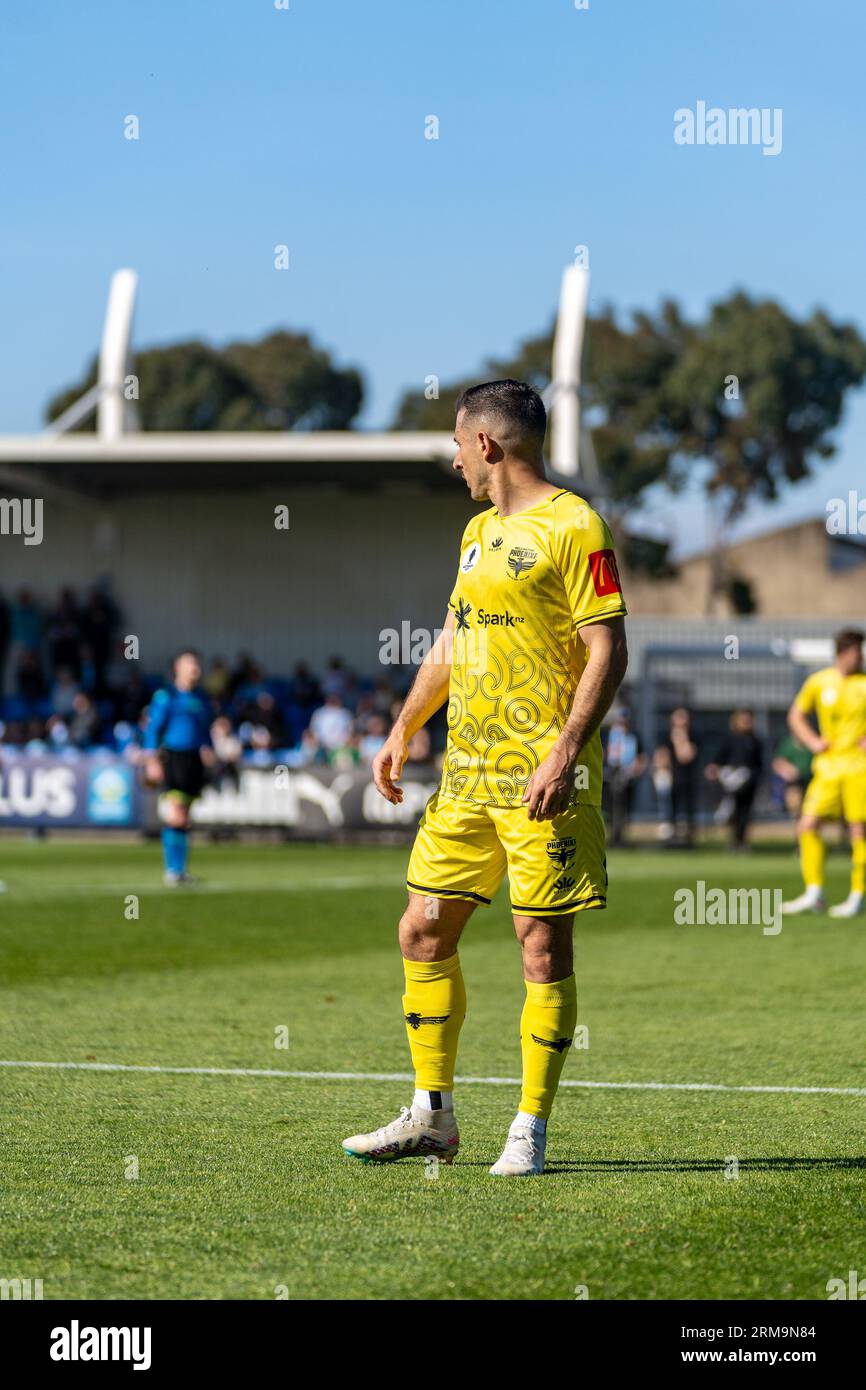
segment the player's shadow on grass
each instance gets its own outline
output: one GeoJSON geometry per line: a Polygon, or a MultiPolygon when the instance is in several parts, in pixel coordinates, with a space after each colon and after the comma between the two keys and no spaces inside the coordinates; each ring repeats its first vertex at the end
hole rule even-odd
{"type": "MultiPolygon", "coordinates": [[[[730,1167],[730,1159],[720,1158],[699,1159],[590,1159],[559,1162],[553,1161],[546,1166],[547,1173],[607,1171],[616,1172],[723,1172],[730,1167]]],[[[737,1159],[738,1172],[758,1172],[824,1170],[866,1170],[866,1156],[842,1156],[810,1157],[781,1156],[777,1157],[757,1157],[737,1159]]]]}

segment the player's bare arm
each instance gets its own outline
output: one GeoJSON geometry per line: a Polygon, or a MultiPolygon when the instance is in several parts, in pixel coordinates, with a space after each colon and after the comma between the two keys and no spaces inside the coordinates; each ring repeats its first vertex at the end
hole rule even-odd
{"type": "Polygon", "coordinates": [[[164,779],[164,771],[162,763],[156,755],[151,755],[145,761],[145,776],[148,782],[153,785],[159,785],[164,779]]]}
{"type": "Polygon", "coordinates": [[[531,777],[523,798],[530,820],[550,819],[566,810],[573,793],[575,770],[581,749],[601,724],[625,675],[628,660],[624,618],[618,617],[591,624],[579,629],[580,637],[590,654],[579,682],[568,718],[553,748],[531,777]]]}
{"type": "Polygon", "coordinates": [[[817,733],[807,716],[797,705],[793,703],[788,712],[788,726],[795,738],[814,754],[819,754],[827,750],[829,743],[817,733]]]}
{"type": "Polygon", "coordinates": [[[399,780],[410,740],[426,723],[447,699],[450,678],[454,631],[454,614],[449,610],[440,634],[422,663],[401,711],[386,742],[373,760],[372,769],[374,782],[381,795],[393,804],[399,804],[403,798],[403,790],[394,784],[399,780]]]}

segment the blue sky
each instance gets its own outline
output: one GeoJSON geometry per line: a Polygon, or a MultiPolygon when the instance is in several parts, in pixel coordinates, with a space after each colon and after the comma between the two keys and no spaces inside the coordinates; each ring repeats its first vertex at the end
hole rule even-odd
{"type": "MultiPolygon", "coordinates": [[[[218,343],[285,325],[309,330],[339,358],[363,367],[368,388],[363,426],[386,425],[402,389],[468,372],[550,322],[562,267],[579,243],[590,248],[593,306],[651,307],[670,294],[695,315],[736,286],[777,298],[798,315],[819,305],[866,330],[866,276],[863,269],[866,15],[854,0],[663,0],[594,0],[581,12],[571,0],[293,0],[286,11],[265,0],[83,0],[82,5],[7,6],[0,24],[0,159],[5,193],[0,237],[0,432],[37,430],[48,395],[77,378],[97,344],[111,270],[131,264],[142,277],[134,339],[142,346],[199,336],[218,343]],[[755,147],[680,147],[673,140],[674,110],[697,103],[783,109],[783,146],[776,158],[755,147]],[[277,243],[289,245],[291,269],[273,270],[277,243]],[[139,116],[140,140],[124,139],[124,117],[139,116]],[[439,118],[440,139],[424,140],[425,116],[439,118]]],[[[814,483],[792,491],[770,520],[823,512],[825,501],[862,478],[866,438],[866,393],[859,392],[839,433],[840,457],[814,483]]],[[[695,502],[659,501],[654,520],[693,538],[702,512],[695,502]]],[[[766,513],[754,513],[751,528],[768,525],[766,513]]]]}

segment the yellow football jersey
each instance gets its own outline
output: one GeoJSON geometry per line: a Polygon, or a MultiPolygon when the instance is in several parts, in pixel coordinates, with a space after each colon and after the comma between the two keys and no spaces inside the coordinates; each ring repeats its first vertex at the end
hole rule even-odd
{"type": "MultiPolygon", "coordinates": [[[[588,654],[577,629],[588,624],[626,613],[610,533],[604,521],[578,495],[562,490],[527,510],[503,518],[494,507],[473,518],[463,534],[457,579],[449,603],[455,615],[455,635],[449,691],[448,736],[440,794],[480,805],[519,807],[530,776],[551,749],[568,716],[588,654]]],[[[600,736],[596,731],[579,754],[575,801],[591,805],[601,804],[602,764],[600,736]]]]}
{"type": "MultiPolygon", "coordinates": [[[[804,714],[815,714],[820,735],[830,744],[830,748],[818,757],[826,762],[842,762],[853,771],[866,769],[866,752],[858,745],[866,736],[866,673],[855,673],[846,677],[835,666],[813,673],[805,682],[796,698],[795,704],[804,714]]],[[[813,770],[821,771],[817,758],[813,763],[813,770]]]]}

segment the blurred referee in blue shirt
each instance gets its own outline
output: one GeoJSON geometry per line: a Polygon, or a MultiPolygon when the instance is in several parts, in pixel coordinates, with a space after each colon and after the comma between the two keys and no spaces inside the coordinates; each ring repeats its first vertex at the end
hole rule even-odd
{"type": "Polygon", "coordinates": [[[188,834],[191,803],[200,795],[205,779],[205,764],[213,758],[210,729],[211,711],[209,698],[199,687],[202,672],[200,657],[194,650],[182,650],[172,662],[173,683],[156,691],[150,704],[143,746],[148,753],[145,771],[148,784],[162,787],[161,812],[163,821],[162,838],[166,885],[174,886],[193,882],[187,872],[188,852],[188,834]]]}

